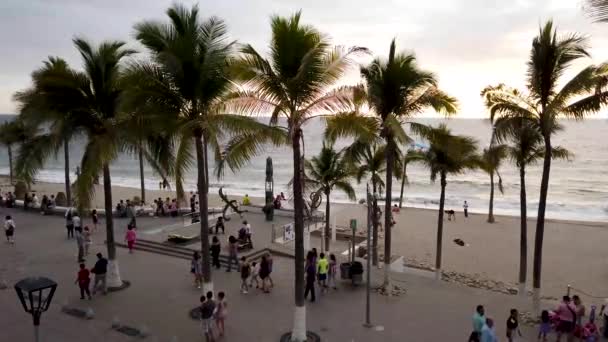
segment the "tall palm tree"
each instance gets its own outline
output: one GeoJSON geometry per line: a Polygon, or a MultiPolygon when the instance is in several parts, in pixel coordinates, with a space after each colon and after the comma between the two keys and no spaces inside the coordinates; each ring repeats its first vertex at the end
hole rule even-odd
{"type": "MultiPolygon", "coordinates": [[[[359,48],[352,48],[347,51],[338,47],[332,48],[327,37],[311,26],[300,23],[301,13],[299,12],[288,18],[275,16],[271,17],[271,29],[272,35],[269,58],[265,59],[250,45],[246,45],[241,49],[242,57],[235,66],[234,71],[244,82],[244,90],[234,94],[235,100],[228,104],[237,110],[249,113],[271,113],[270,125],[278,126],[280,116],[286,118],[286,129],[293,152],[293,179],[294,209],[295,253],[295,299],[294,326],[290,336],[293,341],[306,341],[306,310],[304,304],[304,235],[303,160],[303,135],[302,128],[310,119],[319,115],[346,111],[350,106],[349,98],[342,89],[335,89],[335,84],[353,62],[352,55],[366,50],[359,48]]],[[[235,157],[234,162],[239,162],[244,159],[235,157]]]]}
{"type": "Polygon", "coordinates": [[[558,120],[561,117],[581,119],[590,114],[596,113],[608,99],[608,93],[603,88],[608,70],[608,66],[604,64],[598,66],[592,65],[586,67],[569,80],[563,80],[564,73],[570,69],[573,62],[589,56],[587,49],[587,39],[577,34],[558,36],[551,20],[540,28],[539,35],[533,40],[527,75],[527,93],[508,91],[499,88],[486,92],[486,100],[492,120],[499,118],[523,118],[542,134],[544,145],[543,168],[540,191],[536,229],[534,257],[533,280],[535,303],[540,296],[542,257],[546,206],[553,147],[551,138],[561,127],[558,120]],[[557,84],[563,85],[560,89],[557,84]]]}
{"type": "Polygon", "coordinates": [[[381,120],[380,132],[386,143],[386,177],[385,218],[385,266],[384,283],[385,287],[390,287],[389,271],[391,259],[391,232],[392,218],[391,212],[393,171],[398,141],[396,135],[398,126],[402,126],[404,121],[430,108],[448,114],[456,113],[456,100],[437,88],[437,79],[433,73],[420,69],[413,54],[403,53],[396,53],[396,47],[394,39],[390,47],[387,61],[377,58],[369,65],[361,69],[361,73],[366,83],[369,107],[381,120]]]}
{"type": "Polygon", "coordinates": [[[343,192],[352,200],[356,199],[355,192],[350,182],[355,175],[355,171],[349,161],[344,157],[343,152],[338,152],[333,149],[333,144],[327,144],[324,142],[321,150],[318,155],[313,157],[309,160],[305,160],[304,165],[306,177],[306,187],[310,187],[320,190],[324,193],[326,198],[325,229],[325,250],[330,251],[330,210],[331,206],[330,197],[331,192],[335,188],[343,192]]]}
{"type": "Polygon", "coordinates": [[[507,145],[495,144],[492,142],[490,146],[484,149],[481,155],[479,167],[482,170],[490,176],[490,191],[489,208],[487,222],[491,223],[495,222],[493,211],[495,185],[493,177],[498,176],[498,188],[501,194],[505,192],[502,183],[502,179],[499,172],[500,167],[507,156],[507,145]]]}
{"type": "MultiPolygon", "coordinates": [[[[143,21],[135,26],[135,37],[146,47],[152,58],[152,62],[141,62],[130,66],[128,74],[129,94],[128,108],[161,117],[172,137],[167,143],[173,146],[171,174],[175,177],[177,194],[180,199],[184,199],[183,179],[188,169],[196,165],[201,218],[200,222],[203,280],[203,291],[212,291],[213,287],[210,264],[208,206],[209,172],[208,148],[213,148],[216,159],[221,157],[220,144],[226,132],[247,141],[253,141],[253,145],[248,145],[244,152],[254,151],[259,147],[258,136],[265,137],[260,131],[266,126],[249,117],[224,114],[223,101],[233,89],[230,72],[230,65],[234,51],[234,42],[229,40],[226,25],[221,19],[214,17],[203,20],[196,5],[189,9],[176,4],[166,11],[170,24],[154,21],[143,21]]],[[[228,165],[234,168],[242,164],[229,160],[228,165]]]]}
{"type": "Polygon", "coordinates": [[[10,183],[13,184],[14,178],[13,155],[13,147],[17,144],[24,141],[26,137],[27,131],[22,120],[16,119],[12,121],[4,122],[0,127],[0,144],[6,146],[8,154],[9,162],[9,175],[10,183]]]}
{"type": "Polygon", "coordinates": [[[601,22],[604,23],[608,22],[608,0],[586,0],[584,7],[585,11],[597,22],[601,22]]]}
{"type": "Polygon", "coordinates": [[[453,135],[446,125],[442,124],[437,127],[432,127],[419,124],[412,124],[412,131],[418,134],[429,143],[429,149],[423,152],[423,157],[422,161],[430,170],[430,179],[434,182],[439,175],[441,190],[439,204],[437,232],[436,253],[436,261],[435,265],[437,279],[441,278],[442,253],[443,222],[446,186],[447,186],[447,176],[460,174],[468,170],[477,168],[479,165],[479,157],[477,154],[477,143],[474,139],[464,136],[453,135]]]}
{"type": "Polygon", "coordinates": [[[401,163],[403,167],[401,173],[401,188],[399,202],[399,208],[403,208],[404,191],[405,185],[409,183],[407,175],[407,167],[410,163],[422,160],[422,155],[419,151],[415,150],[408,150],[402,156],[402,163],[401,163]]]}
{"type": "Polygon", "coordinates": [[[122,79],[124,58],[130,55],[134,52],[124,47],[125,43],[117,41],[106,41],[95,47],[82,38],[74,38],[74,43],[83,60],[84,72],[69,69],[48,71],[35,80],[34,91],[29,99],[30,109],[43,113],[69,113],[75,117],[78,123],[73,129],[85,135],[87,140],[80,166],[82,172],[75,183],[76,197],[80,208],[88,208],[94,191],[94,182],[100,170],[103,170],[105,212],[106,216],[106,240],[109,261],[108,280],[108,287],[118,287],[122,285],[115,248],[112,212],[112,190],[110,170],[110,164],[124,148],[123,144],[130,132],[123,130],[124,115],[120,108],[124,93],[122,79]]]}

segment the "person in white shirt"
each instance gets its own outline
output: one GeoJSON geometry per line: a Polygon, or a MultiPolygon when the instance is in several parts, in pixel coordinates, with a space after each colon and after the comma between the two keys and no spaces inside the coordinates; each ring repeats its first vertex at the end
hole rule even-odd
{"type": "Polygon", "coordinates": [[[249,244],[250,242],[251,248],[253,248],[252,237],[252,229],[250,224],[246,221],[244,221],[246,234],[249,244]]]}
{"type": "Polygon", "coordinates": [[[463,206],[464,212],[464,216],[465,218],[468,217],[468,207],[469,207],[467,202],[465,199],[463,206]]]}
{"type": "Polygon", "coordinates": [[[74,211],[73,214],[72,219],[73,225],[75,230],[81,230],[81,220],[79,216],[78,212],[74,211]]]}
{"type": "Polygon", "coordinates": [[[14,221],[13,221],[11,216],[10,215],[5,217],[4,227],[7,240],[8,243],[13,244],[14,244],[14,233],[16,226],[14,221]]]}

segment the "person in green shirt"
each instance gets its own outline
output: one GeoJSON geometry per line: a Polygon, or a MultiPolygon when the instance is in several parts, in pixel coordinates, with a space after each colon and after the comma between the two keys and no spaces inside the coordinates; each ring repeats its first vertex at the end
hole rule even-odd
{"type": "Polygon", "coordinates": [[[479,342],[481,337],[481,331],[486,322],[485,311],[483,305],[478,305],[472,319],[473,331],[469,338],[469,342],[479,342]]]}
{"type": "Polygon", "coordinates": [[[329,267],[329,263],[327,259],[326,258],[324,253],[320,253],[319,258],[317,261],[317,269],[319,284],[324,293],[327,289],[327,278],[329,267]]]}

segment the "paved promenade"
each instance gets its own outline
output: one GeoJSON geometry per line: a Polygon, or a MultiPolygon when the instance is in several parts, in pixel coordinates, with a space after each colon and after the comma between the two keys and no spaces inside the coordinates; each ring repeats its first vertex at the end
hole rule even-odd
{"type": "MultiPolygon", "coordinates": [[[[125,249],[118,249],[122,277],[133,285],[124,291],[96,297],[91,301],[79,299],[78,289],[74,282],[77,270],[75,241],[66,239],[63,218],[54,216],[44,217],[32,212],[28,213],[1,208],[1,215],[11,214],[17,222],[15,246],[0,243],[0,278],[8,283],[9,288],[0,292],[1,317],[0,321],[1,341],[32,341],[33,337],[31,317],[23,312],[12,287],[17,280],[30,275],[48,276],[59,283],[52,307],[42,318],[41,332],[44,342],[65,341],[131,341],[140,340],[111,331],[111,321],[116,318],[122,323],[138,328],[146,327],[150,334],[145,340],[157,342],[170,341],[175,336],[181,341],[201,341],[199,323],[188,318],[188,311],[197,304],[201,292],[193,287],[188,262],[179,259],[143,252],[128,254],[125,249]],[[94,309],[95,318],[87,321],[72,317],[60,312],[61,305],[67,303],[72,306],[94,309]]],[[[364,329],[365,288],[341,284],[339,290],[318,296],[317,303],[307,305],[308,323],[309,329],[319,333],[323,341],[465,341],[470,331],[470,318],[476,304],[484,304],[489,315],[496,319],[498,336],[505,336],[504,324],[511,306],[526,310],[528,304],[515,297],[438,282],[424,277],[397,274],[395,283],[406,288],[408,293],[403,296],[390,298],[372,293],[372,324],[381,325],[383,329],[364,329]]],[[[253,290],[247,295],[239,294],[239,273],[214,272],[213,277],[216,290],[226,291],[230,310],[226,325],[227,333],[223,341],[277,341],[281,333],[289,330],[292,324],[293,282],[293,259],[276,257],[273,276],[276,286],[270,295],[253,290]]],[[[94,244],[87,265],[92,268],[96,251],[106,254],[104,244],[105,230],[103,226],[94,236],[94,244]]],[[[140,218],[137,223],[141,228],[152,227],[170,219],[140,218]]],[[[124,220],[117,220],[117,240],[123,239],[124,220]]],[[[523,328],[526,340],[533,341],[535,329],[523,328]]],[[[374,271],[374,279],[381,279],[381,271],[374,271]]]]}

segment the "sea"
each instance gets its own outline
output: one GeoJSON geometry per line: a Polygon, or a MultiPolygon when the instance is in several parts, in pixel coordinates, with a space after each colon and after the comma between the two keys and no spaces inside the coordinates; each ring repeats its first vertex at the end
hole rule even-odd
{"type": "MultiPolygon", "coordinates": [[[[556,135],[553,142],[571,151],[575,155],[571,161],[555,160],[552,164],[546,217],[557,219],[608,222],[608,147],[606,138],[608,134],[608,119],[589,119],[584,121],[563,120],[564,130],[556,135]]],[[[210,193],[216,193],[221,186],[229,196],[264,196],[266,158],[270,156],[273,160],[275,193],[282,192],[289,194],[288,183],[293,176],[292,153],[289,147],[268,146],[263,152],[251,159],[250,163],[235,173],[228,170],[221,179],[213,178],[210,185],[210,193]]],[[[478,171],[468,171],[462,174],[448,176],[445,209],[461,210],[463,201],[467,201],[471,212],[487,213],[490,193],[490,180],[488,175],[478,171]]],[[[429,172],[423,165],[414,163],[407,168],[409,183],[405,188],[405,206],[433,209],[437,209],[440,190],[439,184],[430,181],[429,172]]],[[[519,216],[519,172],[513,164],[508,160],[500,170],[504,187],[504,195],[496,191],[494,207],[496,214],[519,216]]],[[[468,135],[478,140],[481,149],[489,144],[492,127],[487,119],[445,119],[420,119],[415,121],[431,125],[445,123],[455,134],[468,135]]],[[[123,154],[111,166],[112,184],[116,185],[139,188],[139,164],[136,156],[123,154]]],[[[324,121],[318,119],[310,121],[304,128],[306,158],[310,158],[320,151],[323,139],[324,121]]],[[[542,167],[541,163],[528,168],[527,175],[528,213],[530,217],[536,216],[542,167]]],[[[51,157],[37,176],[39,181],[62,183],[64,178],[63,155],[60,151],[57,157],[51,157]]],[[[70,162],[73,178],[87,138],[78,136],[70,144],[70,162]]],[[[145,165],[145,188],[158,190],[160,177],[145,165]]],[[[8,158],[6,148],[0,147],[0,174],[8,174],[8,158]]],[[[196,171],[193,167],[186,176],[185,186],[186,190],[196,190],[196,171]]],[[[352,203],[341,191],[334,191],[331,195],[332,202],[352,203]]],[[[358,184],[353,180],[358,200],[365,197],[365,183],[358,184]]],[[[400,191],[400,181],[393,181],[392,198],[398,199],[400,191]]],[[[337,142],[336,148],[347,146],[352,140],[344,139],[337,142]]],[[[0,115],[0,122],[14,119],[13,115],[0,115]]],[[[211,160],[211,168],[215,167],[211,160]]]]}

